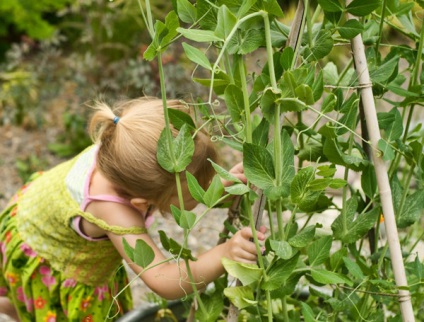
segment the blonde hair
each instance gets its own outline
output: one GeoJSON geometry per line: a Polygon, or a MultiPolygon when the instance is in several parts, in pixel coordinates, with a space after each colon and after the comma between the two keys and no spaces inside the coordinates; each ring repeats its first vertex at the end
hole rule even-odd
{"type": "MultiPolygon", "coordinates": [[[[120,195],[126,198],[141,197],[153,202],[162,213],[169,210],[171,198],[177,195],[175,175],[166,171],[158,164],[156,156],[158,139],[165,125],[162,100],[154,98],[140,98],[119,103],[112,108],[103,102],[97,102],[94,107],[97,111],[93,114],[89,128],[89,132],[94,142],[100,145],[97,158],[97,167],[106,178],[113,184],[120,195]],[[116,122],[115,116],[119,116],[119,121],[116,122]]],[[[194,140],[195,144],[195,151],[191,163],[186,169],[196,177],[202,187],[206,188],[214,174],[213,168],[207,158],[216,161],[217,155],[214,147],[208,136],[202,132],[198,132],[194,140]]],[[[168,107],[182,109],[183,105],[176,101],[167,101],[168,107]]],[[[185,175],[181,175],[182,183],[186,184],[185,175]]],[[[174,137],[178,131],[172,127],[174,137]]]]}

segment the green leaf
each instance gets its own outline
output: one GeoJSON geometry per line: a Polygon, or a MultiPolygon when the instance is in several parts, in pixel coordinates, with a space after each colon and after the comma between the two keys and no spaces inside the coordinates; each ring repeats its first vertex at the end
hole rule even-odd
{"type": "Polygon", "coordinates": [[[222,179],[236,183],[242,183],[242,181],[225,169],[223,168],[219,165],[212,161],[213,160],[208,159],[209,163],[210,162],[217,173],[222,179]]]}
{"type": "Polygon", "coordinates": [[[326,178],[331,177],[329,178],[333,177],[337,170],[334,164],[330,164],[332,165],[328,165],[318,166],[317,169],[318,170],[316,174],[319,176],[325,177],[326,178]]]}
{"type": "Polygon", "coordinates": [[[143,268],[145,268],[149,266],[153,261],[155,257],[155,254],[152,248],[145,241],[141,239],[137,239],[134,252],[134,262],[139,266],[143,268]]]}
{"type": "Polygon", "coordinates": [[[357,263],[353,261],[349,258],[347,257],[343,257],[343,262],[344,260],[345,265],[351,274],[356,278],[362,281],[363,281],[365,277],[360,267],[357,263]]]}
{"type": "Polygon", "coordinates": [[[342,37],[346,39],[351,39],[353,38],[362,32],[364,28],[362,24],[358,21],[355,19],[351,19],[347,21],[339,28],[339,32],[341,36],[342,37]]]}
{"type": "Polygon", "coordinates": [[[236,54],[245,55],[250,53],[256,50],[263,45],[264,41],[264,31],[261,29],[248,29],[244,31],[238,30],[235,35],[231,39],[227,48],[229,54],[231,55],[236,54]]]}
{"type": "Polygon", "coordinates": [[[185,123],[181,128],[178,134],[173,143],[174,151],[173,151],[175,158],[174,172],[181,172],[185,170],[187,166],[191,163],[192,157],[194,153],[194,141],[192,137],[188,126],[185,123]]]}
{"type": "Polygon", "coordinates": [[[268,138],[270,129],[270,125],[266,118],[262,118],[262,119],[258,126],[255,127],[252,134],[252,143],[255,145],[259,146],[266,147],[268,143],[268,138]]]}
{"type": "Polygon", "coordinates": [[[217,292],[210,296],[204,293],[200,296],[204,305],[205,310],[196,310],[195,316],[197,321],[213,322],[217,321],[222,312],[224,308],[224,303],[222,299],[222,294],[217,294],[217,292]]]}
{"type": "Polygon", "coordinates": [[[187,0],[177,0],[178,15],[181,20],[182,21],[189,24],[192,24],[196,22],[196,16],[197,14],[196,9],[193,4],[189,3],[191,2],[187,0]]]}
{"type": "Polygon", "coordinates": [[[244,184],[235,184],[228,187],[225,187],[225,191],[230,194],[233,195],[243,195],[249,192],[250,192],[250,188],[244,184]]]}
{"type": "Polygon", "coordinates": [[[124,238],[122,238],[123,245],[125,253],[129,258],[132,261],[134,261],[134,248],[130,246],[126,239],[124,238]]]}
{"type": "Polygon", "coordinates": [[[224,267],[227,272],[232,276],[240,280],[243,285],[248,285],[258,281],[262,276],[264,270],[260,268],[255,264],[250,264],[237,262],[224,257],[221,260],[224,267]]]}
{"type": "Polygon", "coordinates": [[[282,152],[281,161],[281,167],[282,171],[281,176],[281,186],[285,192],[282,197],[288,197],[290,193],[290,186],[295,174],[294,158],[295,150],[292,142],[290,136],[286,130],[281,130],[281,154],[282,152]]]}
{"type": "Polygon", "coordinates": [[[278,257],[282,259],[288,259],[292,257],[293,253],[292,248],[289,243],[285,241],[273,240],[269,240],[269,241],[271,248],[278,257]]]}
{"type": "Polygon", "coordinates": [[[170,206],[171,212],[177,224],[180,226],[181,212],[181,210],[177,207],[176,206],[171,204],[170,206]]]}
{"type": "Polygon", "coordinates": [[[388,142],[392,142],[400,139],[403,133],[403,129],[402,116],[397,108],[394,108],[388,112],[381,112],[377,114],[380,129],[384,130],[385,137],[388,142]]]}
{"type": "Polygon", "coordinates": [[[399,206],[396,207],[396,221],[399,228],[404,228],[409,226],[416,222],[421,218],[424,207],[424,190],[419,190],[410,195],[407,196],[401,212],[399,212],[399,206]]]}
{"type": "Polygon", "coordinates": [[[311,275],[314,280],[319,283],[324,284],[346,284],[350,286],[352,285],[352,282],[346,277],[340,274],[322,269],[312,269],[311,271],[311,275]]]}
{"type": "Polygon", "coordinates": [[[186,43],[182,43],[185,53],[190,60],[199,65],[209,70],[213,70],[212,69],[211,65],[208,59],[204,53],[198,49],[186,43]]]}
{"type": "Polygon", "coordinates": [[[288,260],[284,260],[280,259],[275,262],[267,272],[266,280],[261,283],[261,288],[268,291],[275,290],[281,287],[287,280],[295,269],[299,259],[300,253],[298,253],[288,260]]]}
{"type": "Polygon", "coordinates": [[[215,35],[221,39],[225,41],[228,37],[233,28],[236,24],[237,23],[237,19],[235,15],[230,11],[226,5],[223,5],[219,7],[218,14],[217,26],[215,30],[215,35]]]}
{"type": "Polygon", "coordinates": [[[306,57],[308,61],[316,61],[325,57],[330,53],[334,45],[334,42],[331,35],[330,31],[326,30],[321,30],[318,35],[316,40],[313,45],[309,50],[306,46],[305,53],[305,57],[306,57]]]}
{"type": "Polygon", "coordinates": [[[295,90],[295,93],[298,99],[299,99],[303,102],[308,105],[312,105],[314,102],[314,98],[312,90],[309,86],[305,84],[300,84],[302,85],[297,86],[295,90]]]}
{"type": "Polygon", "coordinates": [[[377,67],[377,68],[370,70],[370,77],[373,82],[383,83],[387,82],[396,70],[398,67],[399,59],[400,58],[395,56],[377,67]]]}
{"type": "MultiPolygon", "coordinates": [[[[314,102],[317,102],[321,97],[324,91],[323,70],[320,70],[315,80],[312,85],[313,97],[314,102]]],[[[324,112],[324,108],[322,107],[321,108],[324,112]]]]}
{"type": "Polygon", "coordinates": [[[284,48],[283,52],[280,58],[280,62],[284,70],[289,70],[291,69],[294,57],[294,51],[292,47],[288,46],[289,47],[284,48]]]}
{"type": "Polygon", "coordinates": [[[203,197],[205,205],[209,207],[210,208],[212,208],[220,198],[222,195],[224,191],[224,189],[223,185],[219,176],[214,176],[214,177],[210,185],[206,191],[203,197]]]}
{"type": "Polygon", "coordinates": [[[314,167],[307,167],[298,171],[291,184],[290,193],[291,191],[291,199],[293,203],[297,204],[301,203],[303,199],[307,196],[307,188],[310,183],[314,179],[315,171],[314,167]]]}
{"type": "Polygon", "coordinates": [[[243,162],[245,174],[249,181],[259,188],[264,189],[274,186],[275,180],[275,172],[271,154],[269,152],[266,148],[248,143],[244,143],[243,148],[244,155],[243,162]]]}
{"type": "Polygon", "coordinates": [[[190,211],[189,211],[183,210],[185,211],[182,211],[180,219],[180,224],[179,222],[180,227],[184,228],[185,229],[191,229],[193,228],[196,221],[196,214],[190,211]]]}
{"type": "Polygon", "coordinates": [[[315,235],[316,226],[312,225],[306,227],[297,234],[289,239],[288,242],[291,246],[298,248],[302,248],[307,246],[313,239],[315,235]]]}
{"type": "Polygon", "coordinates": [[[261,9],[262,9],[268,13],[269,15],[274,16],[281,18],[284,17],[284,14],[277,0],[265,0],[263,1],[259,1],[257,2],[261,4],[261,9]]]}
{"type": "Polygon", "coordinates": [[[194,122],[190,116],[186,113],[178,109],[168,108],[168,113],[171,124],[178,130],[181,130],[182,127],[185,123],[191,129],[195,129],[196,126],[195,126],[194,122]]]}
{"type": "Polygon", "coordinates": [[[248,286],[236,286],[238,287],[233,287],[225,288],[224,290],[224,294],[231,302],[233,304],[240,310],[245,308],[251,306],[257,305],[257,301],[254,300],[254,296],[252,288],[248,286]]]}
{"type": "Polygon", "coordinates": [[[383,160],[388,161],[392,160],[395,158],[395,154],[393,149],[391,145],[386,141],[382,139],[380,139],[377,145],[380,151],[381,151],[382,157],[383,160]]]}
{"type": "Polygon", "coordinates": [[[340,214],[333,223],[331,227],[334,233],[335,239],[340,239],[344,243],[349,244],[355,242],[361,238],[374,226],[378,219],[380,214],[380,208],[375,208],[368,212],[359,214],[354,218],[355,212],[355,204],[357,205],[356,200],[355,203],[348,203],[346,213],[346,231],[343,222],[343,214],[340,214]]]}
{"type": "Polygon", "coordinates": [[[356,16],[365,16],[369,14],[379,7],[380,5],[380,1],[378,0],[353,0],[346,8],[349,13],[356,16]]]}
{"type": "Polygon", "coordinates": [[[244,113],[244,106],[243,101],[244,103],[243,93],[239,86],[237,86],[233,84],[229,84],[226,88],[224,93],[225,101],[233,122],[237,122],[241,120],[241,114],[244,113]]]}
{"type": "Polygon", "coordinates": [[[177,31],[182,34],[185,38],[192,40],[196,42],[213,42],[222,41],[224,40],[216,36],[214,32],[210,30],[189,29],[179,28],[177,28],[177,31]]]}
{"type": "Polygon", "coordinates": [[[314,322],[316,321],[314,313],[311,307],[307,304],[303,302],[301,302],[302,310],[302,314],[305,322],[314,322]]]}
{"type": "Polygon", "coordinates": [[[374,196],[377,190],[377,183],[376,176],[373,165],[368,165],[363,171],[361,177],[361,185],[363,192],[364,190],[365,195],[371,199],[374,199],[374,196]]]}
{"type": "Polygon", "coordinates": [[[165,232],[161,230],[159,231],[158,231],[160,239],[161,242],[164,249],[170,253],[182,259],[187,260],[196,261],[197,259],[196,258],[192,256],[191,251],[190,249],[184,248],[177,242],[173,239],[172,238],[168,238],[165,232]]]}
{"type": "Polygon", "coordinates": [[[347,181],[346,181],[342,179],[332,179],[329,185],[330,188],[334,189],[338,189],[343,187],[347,185],[347,181]]]}
{"type": "Polygon", "coordinates": [[[289,112],[287,111],[295,112],[299,112],[304,110],[308,108],[308,107],[305,103],[300,100],[296,98],[283,98],[279,99],[279,101],[281,104],[281,108],[282,112],[289,112]]]}
{"type": "Polygon", "coordinates": [[[343,8],[339,1],[337,0],[318,0],[318,4],[320,5],[322,9],[328,12],[339,12],[343,10],[343,8]]]}
{"type": "Polygon", "coordinates": [[[321,112],[325,114],[330,112],[334,110],[334,108],[336,105],[337,101],[337,97],[333,93],[329,93],[324,99],[323,103],[321,107],[321,112]]]}
{"type": "Polygon", "coordinates": [[[314,242],[308,247],[307,252],[309,260],[309,265],[312,267],[317,266],[322,264],[329,258],[331,246],[332,244],[332,236],[324,236],[314,242]]]}
{"type": "Polygon", "coordinates": [[[189,191],[191,195],[194,199],[200,203],[204,203],[204,201],[203,197],[205,193],[204,189],[201,187],[197,180],[192,174],[187,171],[186,175],[188,186],[189,191]]]}
{"type": "Polygon", "coordinates": [[[237,14],[237,18],[241,18],[245,16],[256,2],[258,1],[256,0],[246,0],[242,1],[239,9],[237,14]]]}
{"type": "Polygon", "coordinates": [[[162,168],[169,172],[173,173],[174,171],[175,166],[172,160],[172,156],[173,152],[171,149],[170,145],[168,143],[168,136],[166,132],[170,130],[165,128],[162,132],[158,141],[157,152],[157,158],[158,162],[162,168]]]}

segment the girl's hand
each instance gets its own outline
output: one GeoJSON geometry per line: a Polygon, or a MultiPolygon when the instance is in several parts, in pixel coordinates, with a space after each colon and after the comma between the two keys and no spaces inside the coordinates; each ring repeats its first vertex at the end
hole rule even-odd
{"type": "MultiPolygon", "coordinates": [[[[233,176],[234,176],[240,180],[244,183],[247,183],[247,179],[244,173],[243,163],[241,162],[237,164],[229,171],[233,176]]],[[[222,180],[223,185],[226,187],[231,186],[234,182],[226,180],[222,180]]]]}
{"type": "MultiPolygon", "coordinates": [[[[235,234],[226,244],[227,248],[226,253],[224,256],[232,260],[237,261],[243,263],[256,263],[257,258],[257,254],[256,247],[253,241],[253,235],[252,231],[250,227],[244,227],[235,234]]],[[[259,241],[264,241],[266,228],[263,225],[258,232],[257,230],[257,236],[259,241]]]]}

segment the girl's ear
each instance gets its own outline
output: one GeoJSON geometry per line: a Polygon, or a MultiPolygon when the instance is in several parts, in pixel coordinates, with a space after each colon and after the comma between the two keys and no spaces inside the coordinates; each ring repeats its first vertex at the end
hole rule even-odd
{"type": "Polygon", "coordinates": [[[141,211],[146,212],[150,204],[147,199],[141,198],[132,198],[130,201],[130,202],[133,206],[141,211]]]}

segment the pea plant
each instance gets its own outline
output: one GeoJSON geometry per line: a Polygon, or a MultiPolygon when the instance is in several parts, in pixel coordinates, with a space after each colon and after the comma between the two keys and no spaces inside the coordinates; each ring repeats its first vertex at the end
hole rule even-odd
{"type": "MultiPolygon", "coordinates": [[[[176,223],[184,229],[184,241],[182,245],[161,232],[162,245],[186,266],[191,276],[189,262],[195,259],[187,245],[187,237],[210,209],[233,201],[238,210],[224,223],[229,236],[242,225],[257,228],[264,215],[270,230],[264,251],[254,235],[258,256],[257,265],[242,264],[222,258],[227,273],[238,281],[231,283],[226,275],[205,292],[199,292],[194,282],[195,320],[204,321],[410,321],[424,320],[423,293],[424,266],[417,249],[424,234],[421,223],[424,206],[423,172],[424,168],[423,148],[424,134],[419,117],[424,101],[424,75],[422,68],[424,34],[422,23],[424,5],[423,1],[371,0],[336,0],[300,1],[291,26],[285,24],[285,12],[276,0],[173,0],[173,9],[162,22],[153,18],[148,0],[139,4],[152,40],[144,55],[144,59],[158,62],[167,128],[163,132],[158,147],[158,161],[163,168],[175,175],[181,207],[171,209],[176,223]],[[204,128],[214,128],[213,137],[241,153],[248,183],[244,184],[219,165],[214,163],[217,174],[206,191],[186,169],[192,158],[195,133],[204,128]],[[192,80],[206,88],[206,94],[186,103],[195,109],[195,119],[166,107],[166,82],[162,68],[161,55],[171,46],[181,46],[193,69],[192,80]],[[181,185],[187,183],[192,197],[207,207],[204,213],[198,214],[185,210],[181,185]],[[267,58],[258,71],[247,59],[256,55],[267,58]],[[232,186],[224,188],[221,178],[235,182],[232,186]],[[180,129],[178,136],[172,137],[170,125],[180,129]]],[[[148,270],[153,254],[140,240],[135,249],[127,248],[137,263],[148,270]]]]}

